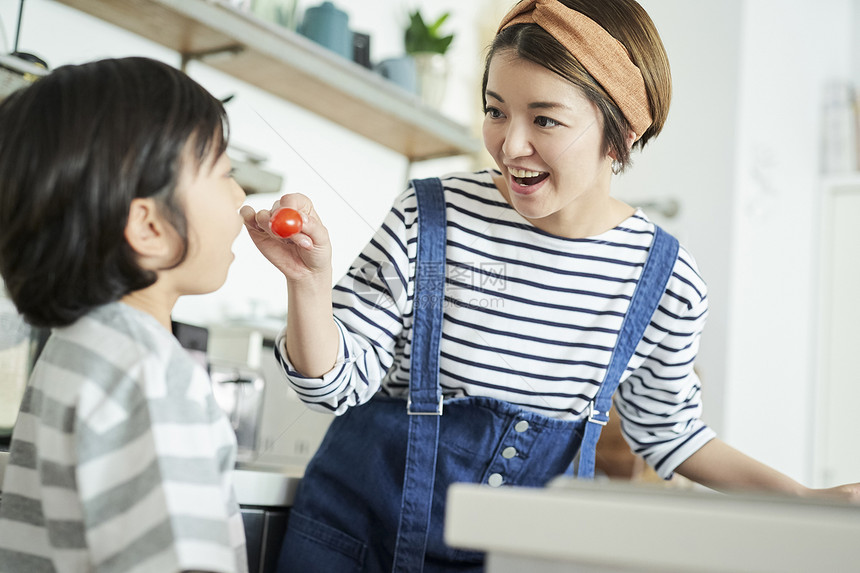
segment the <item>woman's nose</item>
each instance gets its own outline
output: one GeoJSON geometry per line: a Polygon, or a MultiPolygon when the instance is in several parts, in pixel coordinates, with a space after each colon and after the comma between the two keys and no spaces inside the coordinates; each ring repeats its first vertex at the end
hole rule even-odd
{"type": "Polygon", "coordinates": [[[521,125],[515,122],[511,122],[508,127],[505,134],[505,139],[502,146],[503,153],[508,157],[524,157],[532,154],[533,148],[530,141],[528,129],[521,125]]]}

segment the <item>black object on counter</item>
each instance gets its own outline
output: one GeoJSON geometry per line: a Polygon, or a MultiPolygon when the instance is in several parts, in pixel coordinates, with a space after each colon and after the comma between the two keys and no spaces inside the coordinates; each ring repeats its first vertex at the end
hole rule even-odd
{"type": "Polygon", "coordinates": [[[180,343],[182,347],[189,351],[189,353],[208,373],[209,369],[207,354],[208,340],[208,329],[202,327],[175,321],[172,321],[172,328],[174,336],[180,343]]]}
{"type": "Polygon", "coordinates": [[[370,35],[358,32],[353,32],[353,61],[366,68],[370,69],[372,66],[370,55],[370,35]]]}

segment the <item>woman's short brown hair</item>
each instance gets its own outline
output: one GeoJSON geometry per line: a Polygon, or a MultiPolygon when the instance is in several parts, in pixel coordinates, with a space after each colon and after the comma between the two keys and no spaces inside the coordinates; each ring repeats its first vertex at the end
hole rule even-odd
{"type": "MultiPolygon", "coordinates": [[[[642,7],[634,0],[557,0],[562,4],[590,18],[626,47],[632,61],[641,70],[653,121],[651,125],[640,137],[635,145],[641,148],[652,138],[659,134],[667,118],[671,97],[671,73],[667,55],[654,23],[642,7]]],[[[486,107],[486,89],[490,64],[494,55],[502,51],[515,50],[518,56],[538,64],[561,76],[582,90],[588,99],[595,103],[604,118],[604,139],[606,152],[612,151],[623,167],[630,163],[630,153],[626,144],[626,136],[630,128],[629,123],[610,96],[573,55],[552,36],[536,24],[517,24],[504,29],[494,38],[487,55],[483,79],[482,96],[486,107]]]]}

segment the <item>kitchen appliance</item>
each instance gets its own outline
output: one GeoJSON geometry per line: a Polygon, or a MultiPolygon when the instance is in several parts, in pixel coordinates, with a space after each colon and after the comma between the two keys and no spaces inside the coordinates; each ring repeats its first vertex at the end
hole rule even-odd
{"type": "Polygon", "coordinates": [[[255,420],[254,450],[242,452],[239,467],[275,468],[300,474],[318,447],[332,419],[332,414],[311,411],[289,386],[284,374],[276,360],[274,350],[275,340],[283,325],[283,319],[273,320],[261,319],[244,322],[227,322],[209,326],[208,356],[212,369],[213,385],[220,372],[233,379],[233,396],[239,396],[247,411],[243,418],[248,421],[255,420]],[[238,380],[249,380],[258,377],[258,382],[234,382],[238,380]]]}
{"type": "Polygon", "coordinates": [[[32,61],[23,58],[24,54],[14,54],[10,55],[0,55],[0,101],[16,90],[27,86],[48,73],[46,66],[41,65],[45,63],[34,56],[27,55],[32,61]]]}
{"type": "Polygon", "coordinates": [[[257,432],[262,410],[265,383],[259,371],[241,360],[235,361],[228,358],[213,359],[209,355],[210,338],[209,329],[199,326],[173,321],[172,326],[174,335],[183,347],[209,372],[212,390],[215,400],[228,417],[235,433],[238,447],[237,460],[241,462],[253,460],[257,444],[257,432]]]}
{"type": "Polygon", "coordinates": [[[265,383],[258,371],[240,364],[210,360],[210,376],[215,399],[227,415],[235,432],[238,446],[237,462],[253,461],[256,457],[258,429],[262,411],[265,383]]]}

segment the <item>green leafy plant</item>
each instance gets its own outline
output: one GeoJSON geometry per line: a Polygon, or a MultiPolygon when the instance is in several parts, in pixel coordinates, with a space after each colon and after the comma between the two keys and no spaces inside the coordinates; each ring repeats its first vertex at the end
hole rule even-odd
{"type": "Polygon", "coordinates": [[[453,33],[442,37],[440,29],[449,16],[448,11],[440,16],[435,22],[428,26],[421,15],[420,9],[410,14],[410,23],[405,32],[405,50],[408,55],[423,52],[429,52],[443,54],[447,51],[454,37],[453,33]]]}

